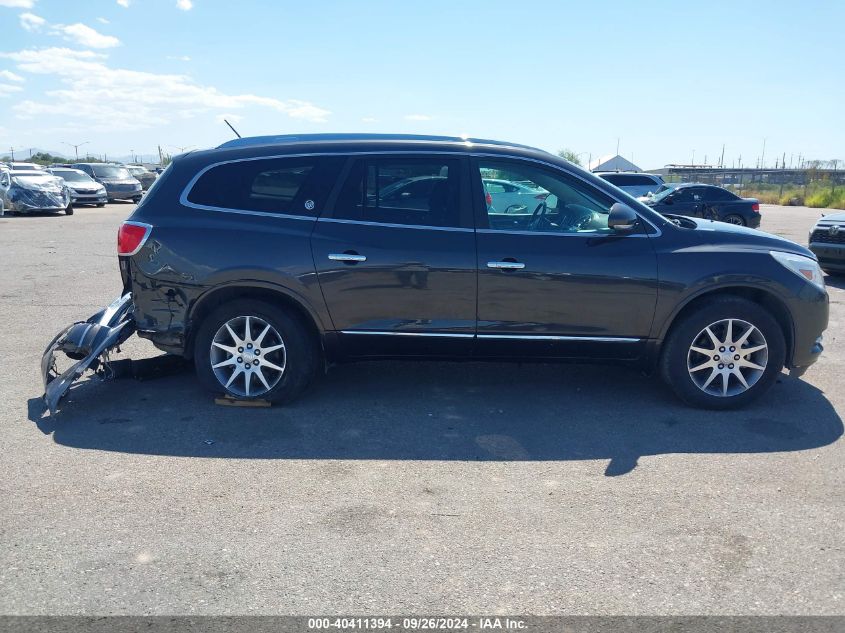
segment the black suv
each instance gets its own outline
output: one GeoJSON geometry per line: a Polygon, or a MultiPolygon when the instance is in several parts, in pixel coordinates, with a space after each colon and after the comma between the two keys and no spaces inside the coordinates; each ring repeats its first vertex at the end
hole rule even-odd
{"type": "MultiPolygon", "coordinates": [[[[444,137],[359,135],[246,138],[176,157],[118,233],[118,246],[128,323],[161,349],[193,359],[200,381],[212,391],[237,397],[287,401],[299,394],[325,365],[340,361],[378,358],[615,361],[658,371],[679,396],[693,405],[722,408],[744,404],[768,389],[785,366],[799,374],[817,359],[828,318],[828,298],[815,256],[803,246],[761,232],[711,221],[661,215],[606,182],[544,151],[502,142],[444,137]],[[521,204],[494,208],[482,179],[508,180],[532,191],[521,204]]],[[[106,323],[121,306],[117,301],[98,322],[106,323]]]]}

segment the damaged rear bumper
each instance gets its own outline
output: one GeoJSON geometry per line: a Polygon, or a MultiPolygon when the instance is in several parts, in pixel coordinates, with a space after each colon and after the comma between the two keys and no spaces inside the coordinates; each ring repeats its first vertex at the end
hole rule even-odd
{"type": "Polygon", "coordinates": [[[88,369],[96,370],[103,364],[107,363],[109,352],[127,339],[136,330],[131,311],[133,305],[131,293],[127,293],[85,321],[75,323],[61,331],[50,343],[42,356],[41,365],[41,372],[44,384],[44,401],[52,415],[56,410],[59,402],[76,380],[88,369]],[[55,357],[58,350],[77,361],[61,374],[57,373],[55,357]]]}

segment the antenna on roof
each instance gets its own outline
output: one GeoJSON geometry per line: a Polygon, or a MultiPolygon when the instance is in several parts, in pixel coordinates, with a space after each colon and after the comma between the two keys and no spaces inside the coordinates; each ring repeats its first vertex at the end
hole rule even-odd
{"type": "Polygon", "coordinates": [[[233,126],[226,119],[222,119],[226,124],[239,139],[242,138],[241,136],[233,126]]]}

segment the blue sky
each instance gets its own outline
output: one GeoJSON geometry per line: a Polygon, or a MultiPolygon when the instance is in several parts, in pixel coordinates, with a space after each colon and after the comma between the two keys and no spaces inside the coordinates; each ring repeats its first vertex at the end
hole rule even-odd
{"type": "Polygon", "coordinates": [[[209,147],[232,137],[220,119],[227,116],[243,134],[355,131],[461,134],[522,142],[553,151],[565,147],[594,156],[619,152],[647,169],[673,162],[716,162],[724,142],[726,163],[755,164],[766,138],[766,163],[784,154],[819,159],[845,158],[845,83],[841,66],[845,2],[600,2],[465,0],[311,2],[195,0],[0,0],[0,153],[32,147],[73,152],[65,143],[91,142],[80,150],[115,156],[154,153],[158,144],[176,154],[176,147],[209,147]]]}

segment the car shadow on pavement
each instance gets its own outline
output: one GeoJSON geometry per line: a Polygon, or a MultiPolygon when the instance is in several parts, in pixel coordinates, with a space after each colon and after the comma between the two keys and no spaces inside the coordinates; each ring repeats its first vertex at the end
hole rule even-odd
{"type": "Polygon", "coordinates": [[[302,398],[291,405],[268,408],[221,407],[202,391],[191,372],[147,382],[88,380],[72,390],[55,416],[46,416],[40,397],[29,400],[29,418],[58,444],[76,448],[167,456],[273,459],[529,461],[609,459],[607,477],[631,473],[642,456],[675,453],[761,453],[805,450],[831,444],[843,434],[843,421],[821,391],[805,382],[783,376],[761,400],[739,411],[717,412],[686,408],[657,380],[620,367],[537,364],[425,363],[356,363],[335,368],[302,398]]]}

